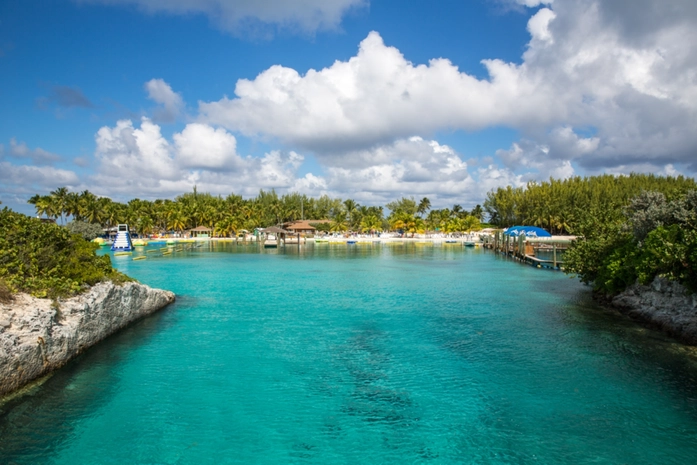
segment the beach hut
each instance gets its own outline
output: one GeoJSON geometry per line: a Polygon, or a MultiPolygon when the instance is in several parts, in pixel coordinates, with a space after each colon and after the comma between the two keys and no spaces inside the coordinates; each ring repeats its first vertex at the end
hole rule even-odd
{"type": "Polygon", "coordinates": [[[196,237],[206,238],[210,237],[210,235],[212,231],[212,229],[204,226],[199,226],[197,227],[192,229],[188,231],[191,238],[196,237]]]}
{"type": "Polygon", "coordinates": [[[284,229],[292,233],[301,234],[313,234],[316,232],[316,228],[311,224],[327,224],[332,222],[329,220],[300,220],[287,223],[283,225],[284,229]]]}

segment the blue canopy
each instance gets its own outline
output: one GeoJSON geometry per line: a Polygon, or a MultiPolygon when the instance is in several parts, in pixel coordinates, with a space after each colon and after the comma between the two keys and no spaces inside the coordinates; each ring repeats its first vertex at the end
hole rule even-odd
{"type": "Polygon", "coordinates": [[[547,231],[541,228],[532,226],[514,226],[504,230],[504,234],[508,236],[516,236],[524,235],[528,237],[551,237],[551,234],[547,231]]]}

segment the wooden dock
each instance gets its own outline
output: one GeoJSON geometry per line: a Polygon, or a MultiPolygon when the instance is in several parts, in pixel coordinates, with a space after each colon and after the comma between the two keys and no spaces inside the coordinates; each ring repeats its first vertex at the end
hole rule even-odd
{"type": "Polygon", "coordinates": [[[503,235],[503,231],[497,231],[493,235],[483,236],[484,242],[483,246],[496,252],[503,254],[516,260],[539,268],[545,268],[563,270],[563,253],[569,248],[570,244],[575,238],[573,235],[566,238],[532,238],[521,235],[516,237],[503,235]],[[540,253],[551,254],[551,259],[539,258],[540,253]]]}

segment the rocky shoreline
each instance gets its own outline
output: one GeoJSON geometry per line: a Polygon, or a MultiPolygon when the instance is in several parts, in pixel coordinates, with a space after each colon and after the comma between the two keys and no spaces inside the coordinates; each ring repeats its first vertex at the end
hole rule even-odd
{"type": "Polygon", "coordinates": [[[117,285],[108,282],[97,284],[83,294],[55,303],[48,299],[40,299],[21,293],[8,303],[0,303],[0,397],[24,386],[28,383],[62,366],[76,355],[129,324],[166,306],[176,299],[172,292],[156,289],[134,282],[117,285]]]}
{"type": "Polygon", "coordinates": [[[691,294],[682,284],[658,277],[649,285],[634,284],[621,293],[609,299],[596,296],[600,301],[611,306],[634,319],[656,328],[689,345],[697,345],[697,293],[691,294]]]}

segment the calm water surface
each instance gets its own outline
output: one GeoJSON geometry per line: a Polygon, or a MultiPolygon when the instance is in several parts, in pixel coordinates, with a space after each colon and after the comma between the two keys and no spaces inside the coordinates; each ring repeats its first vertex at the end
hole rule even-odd
{"type": "Polygon", "coordinates": [[[330,464],[386,463],[567,464],[687,464],[697,462],[697,357],[689,349],[592,305],[587,290],[561,273],[520,265],[488,252],[453,246],[385,245],[342,246],[319,244],[302,249],[266,250],[232,245],[208,246],[163,257],[151,254],[143,261],[114,257],[115,266],[146,284],[175,291],[179,300],[167,309],[132,326],[84,354],[30,393],[0,406],[0,463],[33,464],[110,464],[307,463],[330,464]]]}

